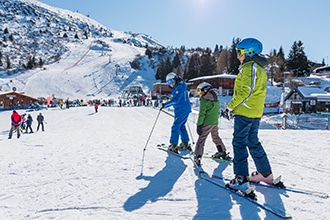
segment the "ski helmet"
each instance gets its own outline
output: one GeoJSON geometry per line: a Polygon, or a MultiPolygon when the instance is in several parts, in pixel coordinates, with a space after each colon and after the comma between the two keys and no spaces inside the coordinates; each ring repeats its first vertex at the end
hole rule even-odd
{"type": "Polygon", "coordinates": [[[177,78],[177,75],[175,73],[171,72],[172,73],[167,74],[166,79],[167,84],[171,84],[175,82],[177,78]]]}
{"type": "Polygon", "coordinates": [[[199,95],[204,95],[202,94],[203,92],[206,93],[211,87],[211,85],[210,84],[206,82],[203,82],[199,84],[196,89],[196,93],[199,95]]]}
{"type": "Polygon", "coordinates": [[[243,55],[244,54],[248,57],[252,57],[257,54],[259,54],[261,53],[263,48],[262,43],[258,40],[254,38],[245,38],[247,39],[243,39],[236,47],[237,56],[239,57],[243,55]]]}

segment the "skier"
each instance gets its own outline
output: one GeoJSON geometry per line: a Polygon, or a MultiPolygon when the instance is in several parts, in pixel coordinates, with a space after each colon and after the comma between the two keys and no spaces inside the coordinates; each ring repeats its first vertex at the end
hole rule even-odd
{"type": "Polygon", "coordinates": [[[177,153],[179,148],[186,150],[191,150],[189,142],[189,138],[185,124],[186,124],[189,115],[191,111],[191,107],[187,89],[187,85],[180,76],[176,76],[178,75],[172,72],[166,75],[166,81],[169,86],[172,90],[172,99],[166,103],[162,103],[161,110],[168,107],[173,106],[174,108],[174,121],[171,128],[170,145],[167,150],[177,153]],[[178,147],[179,135],[181,138],[182,143],[178,147]]]}
{"type": "Polygon", "coordinates": [[[31,115],[29,114],[28,114],[26,122],[27,126],[26,127],[25,133],[28,133],[28,129],[30,129],[30,133],[33,133],[32,127],[31,127],[33,120],[31,115]]]}
{"type": "Polygon", "coordinates": [[[232,117],[231,111],[235,115],[234,120],[234,130],[232,143],[234,151],[233,168],[235,176],[227,186],[233,189],[245,191],[247,194],[252,191],[248,181],[257,182],[261,181],[272,182],[273,178],[271,167],[265,151],[258,138],[258,132],[260,120],[263,113],[266,91],[267,75],[264,68],[268,64],[268,60],[261,54],[262,50],[262,44],[259,40],[252,38],[245,38],[236,46],[237,56],[241,64],[239,68],[239,72],[235,81],[234,92],[233,96],[222,116],[230,120],[232,117]],[[258,171],[249,177],[248,164],[248,152],[247,147],[251,155],[258,171]]]}
{"type": "Polygon", "coordinates": [[[17,133],[17,138],[20,138],[20,129],[21,117],[14,109],[13,112],[11,116],[11,128],[10,130],[8,139],[11,139],[12,137],[13,132],[16,131],[17,133]]]}
{"type": "Polygon", "coordinates": [[[25,119],[26,114],[25,113],[21,115],[21,119],[20,126],[19,127],[21,132],[23,132],[23,129],[24,131],[26,127],[25,124],[26,120],[25,119]]]}
{"type": "Polygon", "coordinates": [[[98,103],[96,101],[94,105],[95,113],[99,112],[98,111],[98,103]]]}
{"type": "Polygon", "coordinates": [[[226,148],[222,140],[219,135],[218,130],[218,123],[220,108],[220,104],[216,90],[208,83],[202,81],[197,87],[197,93],[200,97],[200,106],[197,124],[197,133],[199,137],[197,141],[194,153],[195,153],[194,160],[199,167],[201,164],[201,159],[204,151],[204,147],[207,136],[211,133],[212,140],[216,146],[218,152],[211,156],[217,158],[221,158],[225,160],[229,160],[232,158],[226,152],[226,148]]]}
{"type": "Polygon", "coordinates": [[[39,130],[40,124],[43,132],[44,130],[44,122],[43,124],[44,120],[44,115],[43,117],[42,113],[38,113],[40,114],[37,116],[38,125],[37,126],[37,131],[39,130]]]}

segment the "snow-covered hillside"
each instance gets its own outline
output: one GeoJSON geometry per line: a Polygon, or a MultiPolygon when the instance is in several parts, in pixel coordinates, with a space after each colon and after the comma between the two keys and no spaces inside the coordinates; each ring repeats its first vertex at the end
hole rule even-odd
{"type": "Polygon", "coordinates": [[[155,70],[151,66],[150,61],[144,57],[146,46],[153,47],[161,47],[160,43],[145,34],[127,33],[112,30],[81,14],[62,9],[55,8],[33,0],[4,0],[0,6],[0,14],[2,21],[2,29],[0,37],[7,40],[2,42],[2,59],[3,67],[7,65],[3,58],[7,56],[14,71],[10,71],[0,68],[0,86],[2,91],[10,91],[14,86],[19,91],[36,97],[54,95],[59,98],[82,98],[89,97],[98,98],[98,96],[106,97],[112,94],[120,93],[127,85],[139,85],[148,92],[155,81],[155,70]],[[45,63],[44,67],[24,72],[20,66],[26,66],[33,57],[36,64],[40,61],[45,63]],[[132,69],[132,62],[137,62],[139,68],[132,69]]]}

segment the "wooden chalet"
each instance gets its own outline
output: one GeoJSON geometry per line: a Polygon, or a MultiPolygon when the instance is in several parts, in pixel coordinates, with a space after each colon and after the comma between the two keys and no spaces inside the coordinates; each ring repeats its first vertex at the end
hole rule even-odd
{"type": "Polygon", "coordinates": [[[13,91],[14,92],[0,92],[0,110],[4,110],[23,109],[27,109],[30,105],[36,103],[34,102],[38,102],[38,99],[13,91]]]}
{"type": "Polygon", "coordinates": [[[289,111],[294,114],[308,113],[325,111],[327,108],[330,109],[330,93],[328,93],[321,88],[320,87],[310,86],[299,86],[294,88],[287,94],[288,95],[284,98],[285,108],[288,112],[289,111]]]}

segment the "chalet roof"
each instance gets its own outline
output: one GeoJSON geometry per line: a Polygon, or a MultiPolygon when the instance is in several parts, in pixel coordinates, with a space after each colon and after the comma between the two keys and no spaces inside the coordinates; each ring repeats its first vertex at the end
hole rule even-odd
{"type": "Polygon", "coordinates": [[[319,101],[330,101],[330,93],[328,93],[321,88],[317,87],[309,86],[298,86],[290,91],[285,98],[285,100],[289,99],[292,95],[292,94],[297,93],[304,99],[313,99],[319,101]]]}
{"type": "Polygon", "coordinates": [[[0,91],[0,96],[5,95],[18,95],[31,98],[37,100],[39,99],[36,98],[23,93],[19,93],[14,91],[0,91]]]}
{"type": "Polygon", "coordinates": [[[303,96],[304,98],[308,98],[317,97],[319,95],[327,95],[327,93],[330,97],[330,94],[329,94],[322,89],[318,87],[312,87],[302,86],[298,86],[297,88],[303,96]]]}
{"type": "Polygon", "coordinates": [[[191,82],[201,80],[213,79],[218,78],[230,78],[234,79],[238,76],[234,75],[224,74],[218,74],[220,75],[205,76],[194,78],[189,80],[189,82],[191,82]]]}

